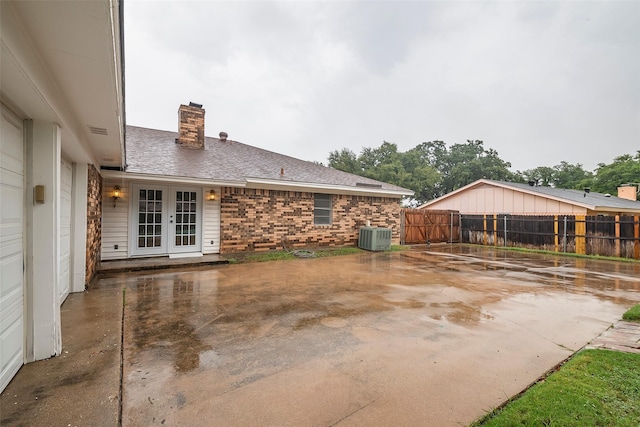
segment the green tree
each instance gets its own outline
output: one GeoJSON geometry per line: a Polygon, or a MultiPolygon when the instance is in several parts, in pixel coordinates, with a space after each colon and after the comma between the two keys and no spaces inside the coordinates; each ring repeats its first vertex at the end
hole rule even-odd
{"type": "Polygon", "coordinates": [[[622,184],[631,183],[638,185],[640,182],[640,150],[634,155],[623,155],[615,158],[611,164],[606,164],[600,163],[597,167],[592,187],[595,192],[608,193],[613,195],[617,194],[617,187],[622,184]]]}
{"type": "Polygon", "coordinates": [[[377,148],[365,147],[358,156],[346,148],[331,152],[329,156],[329,166],[337,169],[411,189],[415,194],[414,198],[418,204],[435,198],[482,178],[498,180],[521,180],[520,176],[509,171],[510,163],[502,160],[494,149],[485,149],[482,141],[476,140],[461,144],[455,144],[448,149],[443,141],[423,142],[405,153],[399,152],[396,144],[385,141],[377,148]]]}
{"type": "Polygon", "coordinates": [[[551,167],[542,166],[536,168],[523,171],[519,173],[527,182],[532,181],[536,182],[537,185],[544,186],[550,186],[553,184],[554,180],[555,169],[551,167]]]}
{"type": "Polygon", "coordinates": [[[436,168],[424,154],[420,148],[422,144],[404,153],[401,157],[401,161],[408,176],[405,180],[403,186],[412,190],[415,192],[414,198],[419,204],[438,197],[438,185],[441,180],[441,176],[436,168]]]}
{"type": "Polygon", "coordinates": [[[469,184],[479,179],[503,180],[507,181],[515,179],[516,175],[509,170],[511,164],[499,158],[498,152],[492,149],[484,149],[483,141],[477,140],[474,141],[468,140],[466,144],[454,144],[444,155],[444,159],[440,163],[439,171],[442,175],[442,180],[439,195],[445,194],[469,184]]]}
{"type": "Polygon", "coordinates": [[[554,171],[553,180],[553,186],[557,188],[574,189],[578,189],[580,190],[586,187],[591,187],[593,180],[593,173],[584,170],[581,164],[571,164],[563,160],[560,164],[553,167],[554,171]]]}
{"type": "Polygon", "coordinates": [[[343,148],[343,149],[330,152],[328,159],[328,166],[332,168],[351,173],[361,175],[362,171],[360,164],[357,159],[356,154],[347,148],[343,148]]]}

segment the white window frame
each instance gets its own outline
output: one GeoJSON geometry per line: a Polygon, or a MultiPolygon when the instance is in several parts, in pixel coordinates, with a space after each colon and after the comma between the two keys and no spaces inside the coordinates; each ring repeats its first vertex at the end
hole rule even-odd
{"type": "Polygon", "coordinates": [[[332,225],[333,195],[330,194],[314,193],[314,226],[327,226],[332,225]],[[329,222],[319,222],[319,220],[325,220],[326,218],[329,222]],[[328,207],[324,206],[328,200],[328,207]],[[318,214],[323,213],[322,216],[318,214]]]}

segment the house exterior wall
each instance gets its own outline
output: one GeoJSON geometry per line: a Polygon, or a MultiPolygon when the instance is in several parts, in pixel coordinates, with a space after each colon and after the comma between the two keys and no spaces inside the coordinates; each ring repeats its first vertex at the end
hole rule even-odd
{"type": "Polygon", "coordinates": [[[102,231],[101,260],[124,259],[128,257],[128,236],[129,224],[128,220],[129,210],[129,196],[130,194],[128,185],[123,185],[122,181],[118,180],[107,180],[105,179],[103,183],[102,196],[102,231]],[[111,196],[115,184],[121,186],[121,198],[117,200],[114,208],[114,202],[111,196]]]}
{"type": "Polygon", "coordinates": [[[587,209],[567,203],[554,200],[513,190],[484,184],[484,185],[466,190],[429,205],[426,209],[441,210],[456,210],[463,214],[486,214],[503,213],[532,215],[553,214],[582,215],[587,214],[587,209]]]}
{"type": "Polygon", "coordinates": [[[226,187],[222,189],[221,210],[221,242],[220,253],[227,253],[281,249],[284,240],[288,247],[343,246],[357,246],[359,228],[365,225],[368,219],[372,227],[392,228],[392,242],[399,243],[400,219],[400,199],[362,196],[333,195],[332,212],[332,225],[314,226],[314,193],[234,188],[226,187]]]}
{"type": "MultiPolygon", "coordinates": [[[[215,188],[216,194],[218,195],[217,200],[214,201],[204,200],[203,209],[203,217],[202,221],[203,227],[203,237],[202,248],[203,254],[214,254],[220,252],[220,188],[215,188]]],[[[205,188],[205,198],[207,192],[205,188]]]]}
{"type": "Polygon", "coordinates": [[[98,171],[94,165],[88,165],[87,192],[87,223],[86,246],[86,264],[85,281],[88,285],[94,277],[100,264],[100,254],[102,243],[102,178],[98,171]]]}

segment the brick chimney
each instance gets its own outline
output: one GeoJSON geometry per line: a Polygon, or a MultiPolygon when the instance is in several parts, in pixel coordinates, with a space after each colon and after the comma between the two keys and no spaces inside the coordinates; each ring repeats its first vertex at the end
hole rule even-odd
{"type": "Polygon", "coordinates": [[[204,131],[204,118],[205,110],[203,109],[201,104],[190,102],[189,105],[180,105],[178,112],[179,116],[179,136],[176,142],[183,146],[194,148],[204,149],[204,140],[205,136],[204,131]]]}
{"type": "Polygon", "coordinates": [[[635,186],[631,185],[624,185],[617,188],[618,193],[618,197],[624,199],[635,201],[637,200],[637,190],[635,186]]]}

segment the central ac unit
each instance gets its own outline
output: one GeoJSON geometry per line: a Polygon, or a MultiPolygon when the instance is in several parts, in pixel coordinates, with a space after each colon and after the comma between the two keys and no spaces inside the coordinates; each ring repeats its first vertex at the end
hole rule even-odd
{"type": "Polygon", "coordinates": [[[391,236],[392,232],[391,229],[387,228],[361,227],[359,231],[358,247],[370,251],[382,251],[389,250],[391,246],[391,236]]]}

